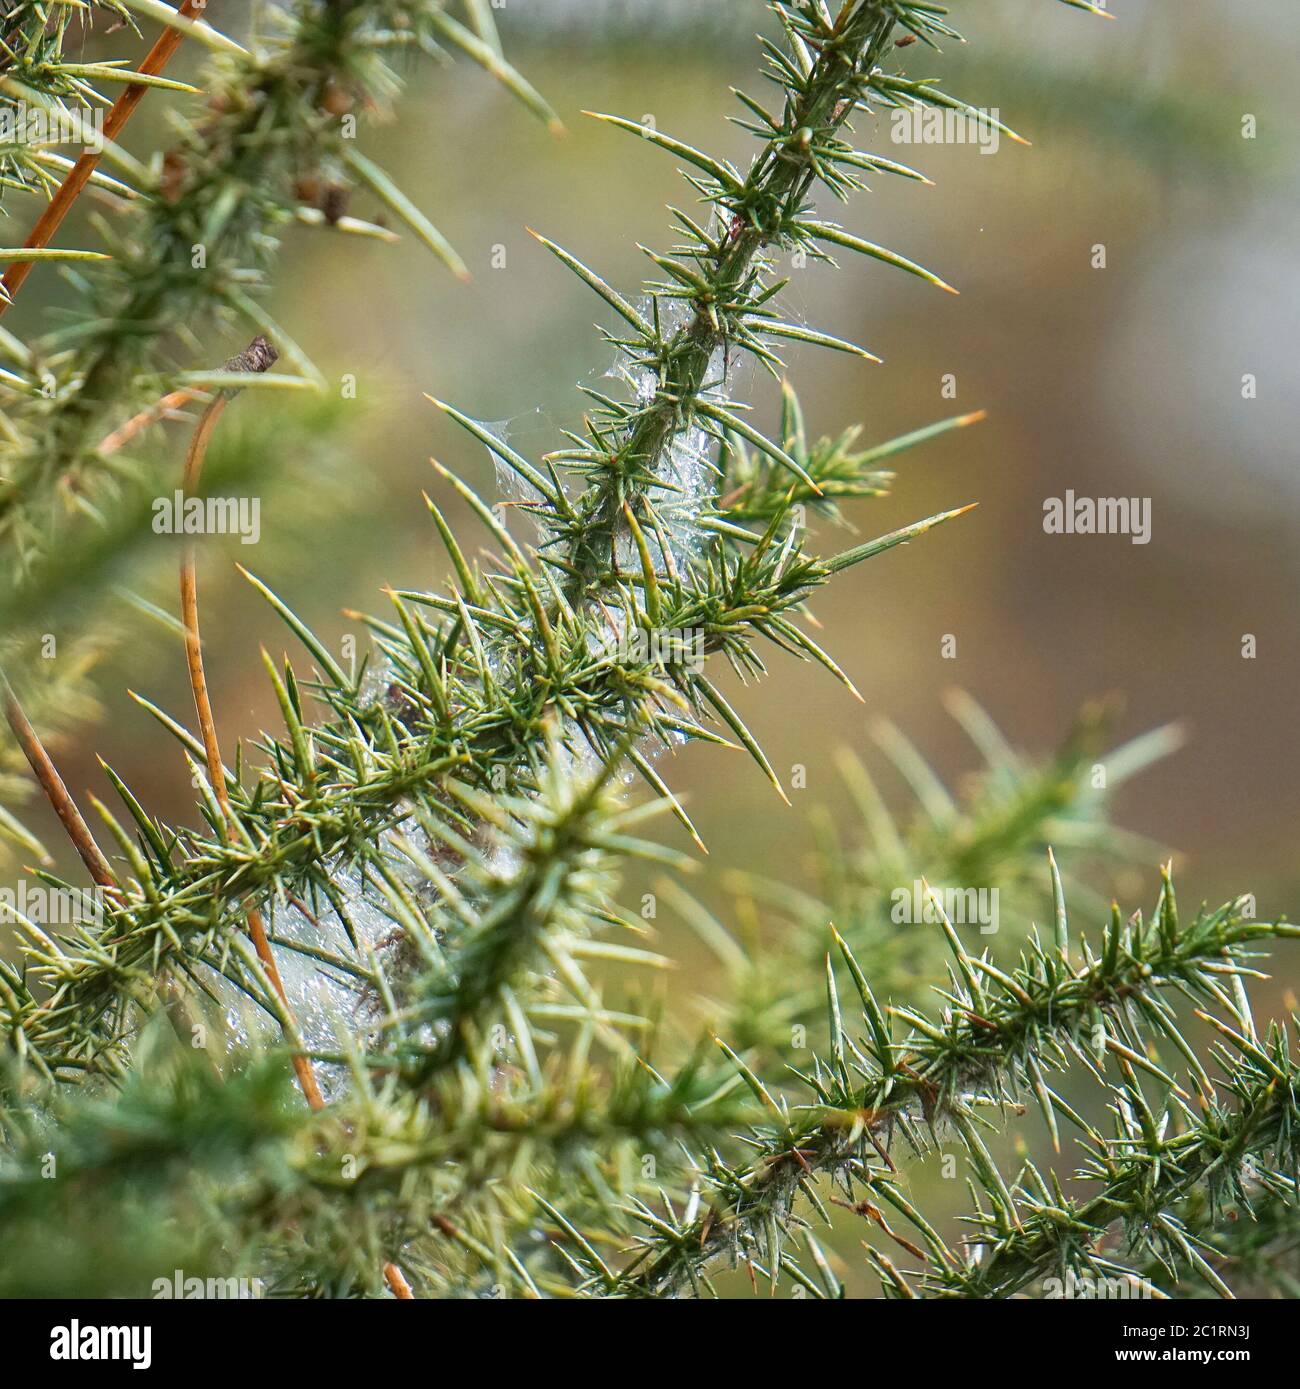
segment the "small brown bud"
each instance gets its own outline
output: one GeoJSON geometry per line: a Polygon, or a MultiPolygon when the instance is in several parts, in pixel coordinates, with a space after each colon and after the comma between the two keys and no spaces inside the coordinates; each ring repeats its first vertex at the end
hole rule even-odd
{"type": "Polygon", "coordinates": [[[264,336],[259,335],[252,340],[247,348],[227,361],[222,369],[228,372],[240,372],[258,374],[268,371],[278,359],[279,353],[264,336]]]}
{"type": "Polygon", "coordinates": [[[348,203],[348,191],[340,185],[330,185],[325,191],[320,205],[328,225],[334,225],[347,213],[348,203]]]}

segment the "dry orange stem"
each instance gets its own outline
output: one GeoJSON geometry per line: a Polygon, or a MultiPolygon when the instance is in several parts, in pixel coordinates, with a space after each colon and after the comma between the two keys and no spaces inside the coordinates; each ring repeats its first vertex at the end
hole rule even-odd
{"type": "MultiPolygon", "coordinates": [[[[234,843],[236,822],[225,783],[225,774],[204,670],[198,613],[196,553],[193,541],[186,540],[180,570],[180,593],[188,669],[201,736],[204,744],[209,780],[225,821],[227,840],[234,843]]],[[[208,404],[193,434],[186,459],[182,490],[191,496],[197,488],[208,443],[229,399],[221,393],[208,404]]],[[[258,909],[250,908],[247,914],[249,930],[257,954],[287,1014],[290,1005],[258,909]]],[[[291,1059],[300,1087],[313,1111],[324,1107],[324,1101],[309,1059],[295,1051],[291,1059]]]]}
{"type": "Polygon", "coordinates": [[[97,451],[101,456],[110,456],[115,453],[145,428],[175,411],[195,398],[198,393],[192,388],[181,388],[162,397],[159,401],[136,414],[100,441],[97,451]]]}
{"type": "MultiPolygon", "coordinates": [[[[103,152],[86,149],[77,160],[42,213],[24,244],[24,249],[41,249],[49,243],[98,165],[103,152]]],[[[105,115],[103,133],[104,141],[113,141],[124,127],[148,89],[147,84],[133,83],[127,86],[105,115]]],[[[166,28],[149,51],[138,70],[144,76],[157,76],[165,68],[181,42],[182,34],[176,29],[166,28]]],[[[0,280],[4,292],[0,296],[0,315],[8,307],[29,274],[35,261],[13,261],[0,280]]],[[[206,9],[207,0],[184,0],[177,13],[184,18],[193,18],[206,9]]]]}
{"type": "MultiPolygon", "coordinates": [[[[225,782],[225,775],[204,671],[199,626],[195,545],[187,540],[182,558],[180,580],[182,615],[190,680],[206,758],[209,779],[225,821],[227,838],[234,842],[236,825],[225,782]]],[[[196,491],[209,441],[230,397],[223,393],[214,398],[205,409],[191,438],[183,478],[183,491],[189,496],[196,491]]],[[[250,907],[247,916],[249,931],[258,955],[287,1015],[291,1016],[290,1005],[269,944],[259,910],[250,907]]],[[[311,1109],[318,1112],[325,1104],[310,1059],[295,1051],[291,1057],[297,1080],[311,1109]]],[[[414,1296],[406,1277],[394,1263],[384,1264],[383,1275],[395,1298],[412,1301],[414,1296]]]]}
{"type": "Polygon", "coordinates": [[[44,747],[27,718],[7,679],[1,676],[5,717],[36,778],[92,878],[100,887],[115,893],[119,890],[112,870],[44,747]]]}

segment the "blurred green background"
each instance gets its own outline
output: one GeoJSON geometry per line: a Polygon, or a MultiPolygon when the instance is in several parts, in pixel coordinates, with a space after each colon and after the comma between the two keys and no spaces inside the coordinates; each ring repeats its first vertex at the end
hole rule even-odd
{"type": "MultiPolygon", "coordinates": [[[[847,573],[815,605],[827,645],[866,697],[865,709],[819,670],[775,657],[769,679],[745,695],[745,714],[784,779],[800,763],[807,781],[786,809],[743,755],[689,747],[663,767],[713,851],[700,890],[714,900],[722,869],[744,867],[805,881],[811,807],[847,808],[831,759],[838,746],[866,749],[873,717],[899,722],[950,781],[976,761],[940,702],[947,686],[969,689],[1018,745],[1045,752],[1087,697],[1119,691],[1127,700],[1116,735],[1184,720],[1186,748],[1122,791],[1116,818],[1174,850],[1183,904],[1255,892],[1263,915],[1299,909],[1300,748],[1293,728],[1300,677],[1297,606],[1300,471],[1295,68],[1300,40],[1288,2],[1114,0],[1112,24],[1039,0],[988,0],[956,15],[971,42],[938,58],[909,49],[909,76],[942,75],[948,91],[1000,112],[1033,146],[892,148],[888,120],[858,122],[860,137],[933,177],[934,188],[879,177],[841,216],[848,229],[910,255],[961,288],[957,298],[871,262],[794,270],[787,300],[804,320],[875,350],[882,366],[806,349],[787,354],[812,432],[829,434],[860,421],[870,443],[964,410],[987,409],[987,421],[903,456],[895,494],[850,512],[863,536],[972,500],[980,509],[917,543],[847,573]],[[1065,494],[1151,498],[1152,540],[1044,534],[1043,501],[1065,494]],[[1242,399],[1244,374],[1257,376],[1258,398],[1242,399]]],[[[487,455],[422,398],[426,390],[496,424],[535,457],[581,416],[575,382],[599,379],[611,360],[591,325],[602,307],[523,230],[535,226],[630,294],[646,272],[638,246],[670,242],[666,204],[691,197],[667,156],[580,115],[584,107],[641,119],[744,166],[751,138],[728,123],[731,84],[757,91],[757,1],[684,5],[510,0],[498,14],[509,55],[562,114],[570,134],[557,140],[473,66],[417,67],[391,124],[364,128],[362,143],[453,241],[474,274],[460,285],[409,236],[395,247],[305,228],[288,232],[272,309],[333,385],[355,374],[358,396],[341,404],[347,502],[313,509],[312,477],[263,501],[263,535],[310,514],[309,540],[295,550],[212,544],[204,557],[209,678],[225,742],[275,722],[255,643],[281,650],[284,630],[250,590],[215,580],[237,560],[251,566],[325,635],[365,637],[340,609],[385,610],[380,588],[437,585],[447,568],[419,493],[442,488],[427,461],[434,455],[492,495],[487,455]]],[[[125,685],[188,718],[189,698],[179,641],[128,644],[101,667],[105,719],[62,756],[70,786],[102,788],[97,751],[163,816],[193,815],[189,777],[125,685]]],[[[41,273],[6,323],[21,335],[62,290],[41,273]]],[[[166,139],[156,99],[126,142],[140,154],[166,139]]],[[[755,370],[743,390],[771,423],[779,390],[755,370]]],[[[292,411],[291,401],[251,394],[235,410],[292,411]]],[[[1129,904],[1152,902],[1159,882],[1153,863],[1129,904]]],[[[235,329],[209,353],[213,365],[244,344],[235,329]]],[[[1278,1006],[1283,980],[1261,991],[1261,1003],[1278,1006]]],[[[849,537],[822,534],[821,549],[843,548],[849,537]]]]}

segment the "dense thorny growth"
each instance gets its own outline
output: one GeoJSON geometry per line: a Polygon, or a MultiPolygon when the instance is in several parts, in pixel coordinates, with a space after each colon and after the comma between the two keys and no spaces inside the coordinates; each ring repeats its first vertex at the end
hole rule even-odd
{"type": "MultiPolygon", "coordinates": [[[[95,704],[87,673],[116,623],[115,588],[126,573],[133,586],[144,585],[157,557],[146,518],[153,497],[170,491],[174,460],[158,465],[146,450],[147,424],[221,384],[209,354],[214,331],[243,323],[274,336],[292,372],[270,375],[259,384],[294,390],[321,386],[321,373],[261,302],[283,239],[294,225],[322,225],[350,234],[396,240],[394,232],[351,213],[354,189],[399,219],[459,276],[464,262],[432,223],[357,146],[359,135],[388,117],[417,55],[467,54],[512,89],[528,106],[558,126],[549,108],[502,56],[489,9],[476,2],[463,7],[467,28],[441,0],[405,6],[382,0],[304,1],[267,7],[249,50],[210,27],[188,24],[183,33],[210,51],[200,76],[207,99],[198,118],[177,119],[173,144],[146,168],[108,140],[102,153],[117,177],[96,169],[90,184],[112,199],[111,217],[95,213],[94,228],[111,253],[44,246],[36,254],[82,265],[88,257],[104,263],[76,279],[77,305],[54,330],[26,341],[0,328],[0,442],[4,463],[0,494],[0,531],[11,559],[4,576],[5,664],[13,671],[41,670],[21,692],[36,717],[55,730],[80,722],[95,704]],[[81,608],[81,659],[33,663],[30,634],[62,629],[71,597],[81,608]]],[[[72,61],[65,55],[82,38],[68,8],[51,23],[42,7],[20,6],[12,14],[1,106],[11,122],[0,151],[11,188],[49,187],[70,162],[46,143],[57,123],[101,118],[108,96],[134,70],[72,61]],[[49,114],[38,129],[24,113],[37,102],[49,114]]],[[[35,842],[10,809],[25,796],[18,749],[0,748],[0,826],[29,850],[35,842]]],[[[295,439],[268,422],[263,447],[243,451],[266,486],[265,457],[293,458],[295,439]]],[[[208,473],[208,489],[251,490],[248,474],[218,458],[208,473]]],[[[168,8],[137,0],[120,10],[183,25],[168,8]]],[[[161,75],[147,85],[192,90],[161,75]]],[[[23,264],[15,251],[0,253],[12,272],[23,264]]]]}
{"type": "MultiPolygon", "coordinates": [[[[719,654],[741,675],[762,674],[764,643],[845,676],[806,629],[807,601],[839,572],[924,533],[953,511],[828,556],[815,552],[802,518],[887,489],[889,456],[978,417],[965,415],[873,448],[810,433],[788,385],[777,438],[753,428],[734,392],[738,359],[749,354],[777,374],[789,342],[870,355],[780,314],[781,257],[856,251],[947,289],[929,270],[844,230],[815,208],[818,191],[846,199],[865,173],[921,175],[857,146],[854,130],[888,107],[963,104],[896,69],[900,38],[936,46],[953,33],[938,7],[906,0],[786,0],[763,44],[775,103],[740,97],[759,149],[746,172],[638,123],[602,117],[682,160],[703,210],[673,212],[680,244],[651,258],[659,278],[628,298],[567,250],[539,238],[608,308],[622,394],[593,392],[584,425],[548,456],[529,460],[460,408],[442,408],[491,452],[527,540],[459,478],[438,469],[488,533],[491,558],[472,559],[431,497],[428,510],[453,572],[445,591],[392,590],[371,670],[348,670],[279,596],[248,575],[311,656],[312,674],[264,657],[285,727],[262,741],[260,765],[223,764],[201,701],[199,730],[140,700],[178,742],[203,793],[202,827],[164,826],[109,769],[123,811],[95,805],[113,847],[96,918],[64,930],[19,916],[24,965],[0,965],[6,1092],[0,1222],[41,1256],[4,1270],[2,1290],[105,1289],[102,1264],[76,1260],[78,1222],[114,1235],[142,1199],[156,1207],[150,1239],[114,1268],[113,1290],[136,1288],[158,1270],[253,1271],[287,1294],[373,1292],[396,1262],[421,1294],[457,1294],[498,1285],[526,1295],[658,1296],[706,1290],[725,1259],[818,1296],[840,1296],[844,1283],[810,1228],[830,1197],[868,1220],[916,1266],[872,1243],[867,1254],[887,1296],[1006,1296],[1056,1275],[1133,1275],[1181,1290],[1248,1255],[1263,1279],[1293,1276],[1259,1249],[1294,1251],[1296,1068],[1284,1026],[1256,1027],[1243,986],[1258,944],[1295,930],[1254,920],[1246,899],[1181,922],[1167,873],[1151,920],[1114,912],[1095,947],[1071,932],[1052,844],[1075,859],[1118,852],[1086,770],[1099,757],[1095,717],[1047,764],[1027,764],[967,700],[954,706],[988,763],[982,783],[962,800],[949,795],[898,733],[882,735],[925,810],[915,828],[898,828],[862,767],[847,767],[869,843],[826,843],[827,890],[815,897],[751,878],[738,885],[737,920],[774,915],[780,928],[736,935],[674,888],[683,915],[720,956],[731,994],[707,1010],[719,1041],[699,1044],[634,981],[664,964],[617,902],[622,861],[680,858],[633,832],[662,807],[700,838],[664,779],[662,754],[687,738],[742,745],[779,790],[775,769],[709,669],[719,654]],[[1004,888],[1022,954],[973,953],[938,904],[930,932],[890,933],[881,897],[912,878],[1004,888]],[[1064,1118],[1089,1152],[1083,1196],[1031,1164],[1007,1177],[981,1134],[1034,1102],[1057,1145],[1064,1118]],[[973,1234],[958,1248],[904,1190],[899,1159],[956,1141],[971,1171],[973,1234]],[[1107,1139],[1053,1080],[1070,1063],[1107,1087],[1117,1131],[1107,1139]],[[307,1112],[285,1095],[280,1039],[320,1082],[329,1103],[307,1112]],[[1186,1033],[1179,999],[1219,1029],[1215,1079],[1186,1033]],[[914,979],[947,949],[949,977],[930,1007],[914,979]],[[32,1163],[53,1148],[76,1183],[41,1183],[32,1163]],[[1051,943],[1028,929],[1047,872],[1051,943]],[[844,989],[861,1002],[862,1029],[845,1021],[844,989]]],[[[220,207],[222,265],[247,265],[285,214],[285,179],[333,179],[344,166],[411,216],[410,203],[340,145],[327,117],[381,83],[352,25],[417,44],[448,38],[537,100],[505,64],[489,27],[463,31],[437,6],[354,4],[288,7],[278,18],[288,38],[255,59],[226,50],[215,69],[220,99],[187,136],[151,210],[163,246],[181,246],[220,207]],[[246,159],[280,192],[239,202],[246,159]]],[[[96,412],[119,404],[158,347],[150,338],[123,359],[107,339],[197,288],[143,240],[93,290],[129,308],[96,321],[65,387],[23,419],[52,448],[23,477],[80,469],[96,412]]],[[[1172,745],[1163,732],[1108,754],[1112,786],[1172,745]]],[[[11,527],[28,499],[9,497],[11,527]]]]}

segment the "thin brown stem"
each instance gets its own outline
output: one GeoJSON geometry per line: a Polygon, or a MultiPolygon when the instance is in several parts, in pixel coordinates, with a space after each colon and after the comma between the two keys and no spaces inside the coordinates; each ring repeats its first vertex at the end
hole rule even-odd
{"type": "MultiPolygon", "coordinates": [[[[181,604],[189,675],[207,764],[208,776],[225,822],[227,838],[232,842],[237,838],[237,824],[230,800],[204,668],[198,610],[197,568],[194,542],[186,541],[180,571],[181,604]]],[[[208,445],[230,396],[222,392],[207,405],[191,437],[183,478],[183,491],[188,497],[197,490],[208,445]]],[[[271,949],[260,912],[252,907],[247,912],[248,928],[257,954],[279,998],[286,1018],[292,1023],[291,1007],[271,949]]],[[[311,1109],[318,1112],[325,1104],[311,1061],[294,1046],[291,1056],[297,1080],[311,1109]]],[[[239,357],[226,364],[228,369],[263,371],[273,364],[276,354],[263,339],[258,339],[239,357]]],[[[383,1267],[384,1279],[395,1297],[404,1301],[415,1297],[401,1269],[389,1261],[383,1267]]]]}
{"type": "Polygon", "coordinates": [[[149,425],[170,416],[184,405],[195,399],[199,392],[187,387],[169,393],[154,404],[139,412],[110,433],[98,445],[97,452],[104,457],[111,456],[149,425]]]}
{"type": "MultiPolygon", "coordinates": [[[[198,609],[196,549],[193,541],[185,541],[180,570],[180,592],[188,671],[211,785],[223,817],[227,839],[231,842],[237,841],[237,823],[226,786],[225,773],[204,669],[198,609]]],[[[184,471],[183,491],[192,496],[198,487],[208,444],[230,397],[222,393],[207,405],[191,438],[184,471]]],[[[287,1016],[291,1018],[289,1001],[258,908],[249,908],[246,919],[255,950],[287,1016]]],[[[299,1085],[311,1109],[320,1111],[325,1103],[310,1060],[295,1047],[291,1059],[299,1085]]]]}
{"type": "MultiPolygon", "coordinates": [[[[41,249],[48,245],[100,162],[102,150],[85,149],[77,160],[45,208],[24,244],[24,249],[41,249]]],[[[102,134],[105,142],[116,140],[148,89],[147,84],[133,83],[126,86],[105,116],[102,134]]],[[[158,76],[171,60],[183,37],[180,31],[169,27],[158,38],[137,70],[144,76],[158,76]]],[[[5,311],[32,270],[34,261],[13,261],[0,280],[0,315],[5,311]]],[[[208,0],[184,0],[177,12],[182,18],[192,19],[206,9],[208,0]]]]}
{"type": "Polygon", "coordinates": [[[0,686],[6,719],[36,778],[92,878],[101,888],[114,893],[119,892],[118,884],[106,857],[100,849],[47,752],[29,721],[6,677],[0,674],[0,686]]]}

